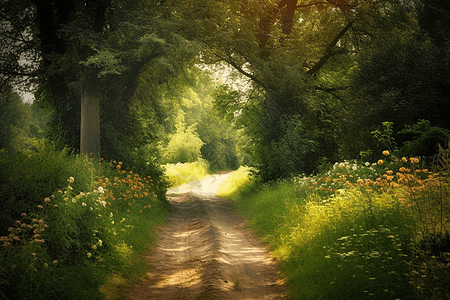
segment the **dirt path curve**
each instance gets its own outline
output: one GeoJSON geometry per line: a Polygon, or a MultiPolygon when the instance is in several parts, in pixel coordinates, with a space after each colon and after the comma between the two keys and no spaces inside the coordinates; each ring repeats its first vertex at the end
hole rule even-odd
{"type": "Polygon", "coordinates": [[[157,246],[152,253],[148,255],[148,260],[152,268],[148,274],[148,278],[123,293],[124,299],[132,300],[151,299],[221,299],[229,300],[242,299],[281,299],[286,290],[278,276],[277,264],[268,251],[247,229],[243,228],[244,222],[232,209],[228,201],[214,196],[216,190],[229,174],[221,174],[208,177],[202,180],[168,191],[168,198],[172,206],[172,212],[166,225],[159,230],[157,242],[157,246]]]}

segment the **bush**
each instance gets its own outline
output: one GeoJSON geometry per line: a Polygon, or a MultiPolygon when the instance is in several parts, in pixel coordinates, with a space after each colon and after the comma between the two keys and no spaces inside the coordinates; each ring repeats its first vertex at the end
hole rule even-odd
{"type": "MultiPolygon", "coordinates": [[[[87,172],[94,172],[95,179],[91,181],[84,191],[76,190],[77,178],[68,177],[62,187],[44,199],[35,200],[36,206],[23,213],[11,223],[6,235],[0,236],[0,298],[5,299],[95,299],[101,297],[101,289],[105,294],[113,288],[108,278],[126,277],[135,279],[147,271],[138,265],[141,261],[139,257],[152,240],[152,228],[161,223],[168,209],[166,198],[158,195],[160,190],[165,190],[158,185],[159,179],[150,176],[142,177],[130,170],[124,170],[122,162],[104,163],[101,159],[98,168],[94,170],[92,162],[84,166],[87,172]],[[100,289],[102,284],[109,287],[100,289]]],[[[76,167],[78,161],[71,157],[67,161],[68,166],[76,167]]],[[[105,298],[111,298],[109,293],[105,298]]]]}
{"type": "Polygon", "coordinates": [[[7,233],[7,229],[13,221],[20,217],[21,213],[33,211],[42,201],[46,197],[67,184],[68,177],[76,177],[78,181],[73,184],[74,192],[89,191],[94,173],[94,166],[91,159],[83,156],[70,155],[69,151],[65,149],[58,151],[51,146],[41,144],[37,151],[33,151],[28,153],[18,152],[11,154],[4,150],[0,150],[0,164],[2,168],[0,172],[0,234],[3,235],[7,233]]]}
{"type": "Polygon", "coordinates": [[[198,160],[201,156],[201,148],[204,143],[198,136],[198,135],[195,131],[195,125],[190,126],[186,129],[182,126],[178,127],[176,132],[171,138],[167,146],[163,150],[163,155],[166,163],[181,163],[194,162],[198,160]]]}

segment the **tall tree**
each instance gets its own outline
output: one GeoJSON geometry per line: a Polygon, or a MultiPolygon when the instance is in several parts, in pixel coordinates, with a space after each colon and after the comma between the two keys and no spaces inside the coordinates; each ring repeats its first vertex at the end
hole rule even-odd
{"type": "MultiPolygon", "coordinates": [[[[59,1],[37,0],[19,0],[21,9],[13,8],[12,1],[6,1],[10,7],[5,12],[6,16],[15,12],[30,16],[29,29],[33,33],[34,49],[40,53],[39,78],[39,97],[42,101],[50,103],[55,109],[53,124],[54,129],[59,130],[64,141],[72,145],[78,144],[82,153],[100,153],[101,127],[100,123],[103,111],[108,110],[108,106],[120,105],[131,98],[138,84],[137,78],[142,68],[150,64],[159,65],[161,72],[174,73],[186,61],[190,59],[195,52],[191,44],[179,35],[177,25],[170,20],[170,12],[163,1],[132,0],[128,1],[112,0],[81,0],[59,1]],[[73,134],[76,127],[81,131],[80,135],[73,134]]],[[[19,53],[22,49],[10,50],[15,53],[19,53]]],[[[9,75],[14,74],[9,67],[9,75]]],[[[24,29],[17,27],[16,32],[24,29]]]]}

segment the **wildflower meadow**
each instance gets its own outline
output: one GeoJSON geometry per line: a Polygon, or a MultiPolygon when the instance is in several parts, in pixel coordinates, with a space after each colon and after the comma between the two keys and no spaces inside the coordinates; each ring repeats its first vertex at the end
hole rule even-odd
{"type": "Polygon", "coordinates": [[[249,170],[242,168],[231,177],[226,185],[235,189],[233,194],[222,188],[221,194],[232,199],[235,206],[248,221],[248,225],[269,245],[273,254],[280,259],[283,272],[291,289],[291,298],[299,299],[450,299],[450,193],[449,160],[450,148],[440,148],[439,154],[427,161],[419,157],[399,157],[387,150],[380,154],[380,159],[374,162],[360,161],[347,161],[335,163],[316,175],[300,176],[265,184],[249,181],[249,170]]]}
{"type": "MultiPolygon", "coordinates": [[[[152,242],[152,228],[161,223],[168,210],[168,204],[164,196],[168,185],[159,178],[154,178],[150,175],[141,176],[126,168],[122,162],[109,162],[81,156],[76,157],[60,154],[59,167],[82,163],[84,170],[84,178],[75,176],[66,177],[64,185],[39,201],[33,202],[30,208],[16,216],[0,239],[0,299],[94,299],[99,298],[114,299],[118,297],[117,290],[139,278],[145,273],[148,266],[142,263],[142,254],[152,242]],[[88,187],[81,190],[78,180],[86,182],[86,177],[91,179],[88,187]]],[[[12,159],[7,152],[1,152],[0,158],[11,163],[12,159]]],[[[16,189],[20,189],[19,180],[14,182],[16,189]]]]}

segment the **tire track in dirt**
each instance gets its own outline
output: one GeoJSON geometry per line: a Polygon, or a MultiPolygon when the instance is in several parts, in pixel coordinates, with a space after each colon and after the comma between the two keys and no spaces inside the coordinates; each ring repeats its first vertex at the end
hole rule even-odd
{"type": "Polygon", "coordinates": [[[277,263],[267,250],[249,230],[243,228],[245,222],[233,210],[227,200],[215,197],[213,192],[228,175],[217,175],[201,181],[201,190],[198,189],[199,182],[193,183],[196,187],[196,195],[191,190],[181,194],[167,194],[172,207],[171,215],[167,224],[159,229],[157,243],[152,253],[148,255],[148,262],[152,267],[147,277],[138,284],[124,291],[123,298],[130,300],[153,299],[268,299],[282,299],[287,290],[279,276],[277,263]]]}

